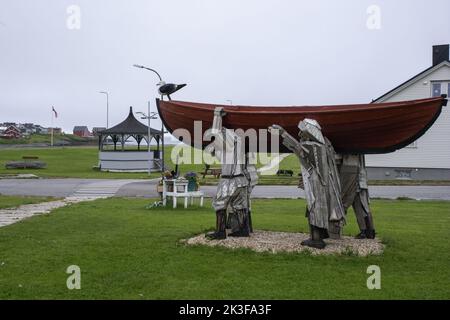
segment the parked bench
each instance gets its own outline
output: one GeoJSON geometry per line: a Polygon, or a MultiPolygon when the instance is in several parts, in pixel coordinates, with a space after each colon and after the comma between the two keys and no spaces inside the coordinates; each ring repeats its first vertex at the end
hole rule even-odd
{"type": "Polygon", "coordinates": [[[46,167],[46,163],[41,161],[38,161],[39,157],[37,156],[22,156],[22,160],[20,161],[10,161],[5,164],[6,169],[41,169],[46,167]]]}
{"type": "Polygon", "coordinates": [[[294,173],[293,170],[291,170],[281,169],[277,171],[276,175],[279,176],[290,176],[292,177],[294,173]]]}
{"type": "Polygon", "coordinates": [[[10,161],[5,164],[6,169],[42,169],[46,167],[46,163],[41,161],[10,161]]]}
{"type": "Polygon", "coordinates": [[[215,178],[219,178],[221,174],[221,168],[211,168],[210,165],[205,165],[205,169],[204,172],[200,172],[200,174],[202,174],[204,180],[206,176],[207,175],[211,175],[215,177],[215,178]]]}

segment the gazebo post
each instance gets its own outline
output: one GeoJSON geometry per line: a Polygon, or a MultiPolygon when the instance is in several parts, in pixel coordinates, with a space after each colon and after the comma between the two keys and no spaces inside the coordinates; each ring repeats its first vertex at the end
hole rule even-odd
{"type": "Polygon", "coordinates": [[[103,135],[99,134],[99,138],[98,145],[100,152],[102,149],[102,136],[103,135]]]}
{"type": "Polygon", "coordinates": [[[124,147],[125,143],[124,138],[124,134],[121,134],[121,147],[122,151],[124,151],[124,147]]]}
{"type": "Polygon", "coordinates": [[[138,151],[140,151],[140,145],[143,138],[143,136],[138,134],[139,135],[137,135],[134,137],[138,145],[138,151]]]}
{"type": "Polygon", "coordinates": [[[114,145],[114,151],[118,150],[117,149],[117,145],[118,139],[117,134],[116,136],[115,134],[110,137],[112,138],[114,145]]]}

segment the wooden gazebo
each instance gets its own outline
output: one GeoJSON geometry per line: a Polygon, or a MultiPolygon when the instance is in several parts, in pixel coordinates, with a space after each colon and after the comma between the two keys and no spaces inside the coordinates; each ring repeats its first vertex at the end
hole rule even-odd
{"type": "Polygon", "coordinates": [[[136,172],[152,170],[160,170],[162,151],[160,151],[160,144],[162,137],[161,131],[151,128],[150,131],[150,139],[149,136],[148,126],[143,124],[134,117],[132,107],[130,107],[128,117],[120,123],[108,129],[103,130],[99,132],[99,166],[102,171],[134,171],[136,172]],[[131,150],[126,148],[126,143],[131,137],[137,142],[137,147],[131,150]],[[157,149],[148,152],[151,139],[155,139],[157,144],[157,149]],[[113,149],[108,149],[111,145],[108,141],[112,141],[113,149]],[[141,145],[142,141],[146,142],[144,149],[141,145]]]}

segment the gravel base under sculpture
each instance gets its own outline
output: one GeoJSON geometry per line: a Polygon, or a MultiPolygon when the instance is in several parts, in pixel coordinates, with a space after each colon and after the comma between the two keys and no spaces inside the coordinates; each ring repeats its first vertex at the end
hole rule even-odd
{"type": "Polygon", "coordinates": [[[353,237],[343,236],[341,240],[325,239],[327,246],[321,250],[300,245],[302,241],[309,238],[309,234],[267,231],[256,230],[249,238],[242,238],[228,237],[224,240],[209,240],[205,238],[205,234],[201,234],[191,238],[183,240],[184,244],[191,245],[221,246],[232,249],[246,248],[258,252],[270,252],[274,253],[283,252],[300,252],[309,251],[312,255],[343,254],[348,255],[352,254],[360,256],[377,255],[382,254],[384,247],[379,238],[373,239],[354,239],[353,237]]]}

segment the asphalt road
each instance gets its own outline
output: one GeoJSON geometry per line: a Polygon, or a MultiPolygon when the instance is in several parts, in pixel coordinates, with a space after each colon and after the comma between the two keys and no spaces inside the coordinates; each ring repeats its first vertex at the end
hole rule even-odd
{"type": "MultiPolygon", "coordinates": [[[[74,194],[78,190],[87,188],[91,184],[108,181],[104,179],[0,179],[0,194],[9,195],[24,195],[47,196],[65,197],[74,194]]],[[[421,200],[450,200],[450,186],[370,186],[369,191],[372,198],[380,198],[395,199],[399,197],[406,197],[421,200]]],[[[156,188],[157,179],[140,181],[132,180],[122,180],[123,186],[118,189],[115,196],[132,197],[146,197],[150,198],[157,197],[156,188]]],[[[257,186],[252,194],[252,198],[293,198],[304,197],[303,191],[295,186],[257,186]]],[[[201,188],[207,196],[211,197],[215,194],[216,186],[202,186],[201,188]]]]}

